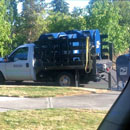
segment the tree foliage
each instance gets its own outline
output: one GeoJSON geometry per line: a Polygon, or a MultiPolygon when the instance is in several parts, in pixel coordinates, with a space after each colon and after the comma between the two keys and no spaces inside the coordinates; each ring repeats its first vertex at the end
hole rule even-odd
{"type": "Polygon", "coordinates": [[[0,2],[0,54],[1,56],[5,55],[10,51],[11,47],[11,41],[10,37],[11,31],[11,26],[7,18],[7,11],[6,13],[7,9],[7,6],[6,8],[5,2],[6,1],[2,0],[0,2]]]}
{"type": "Polygon", "coordinates": [[[83,12],[83,9],[76,7],[74,7],[72,12],[72,16],[75,17],[82,16],[83,12]]]}
{"type": "Polygon", "coordinates": [[[51,4],[54,12],[60,12],[66,14],[70,13],[69,12],[69,8],[68,5],[70,5],[66,2],[64,1],[66,0],[52,0],[51,4]]]}
{"type": "Polygon", "coordinates": [[[13,23],[14,24],[17,18],[18,14],[17,5],[17,1],[15,0],[5,0],[6,10],[7,8],[7,12],[8,16],[7,14],[8,19],[12,26],[13,23]]]}
{"type": "Polygon", "coordinates": [[[21,13],[20,19],[18,25],[19,23],[17,30],[17,41],[21,41],[21,43],[29,42],[29,43],[34,41],[37,40],[37,39],[42,32],[46,31],[46,23],[44,19],[45,12],[44,9],[44,1],[40,2],[42,1],[36,0],[27,0],[23,1],[23,9],[21,13]]]}
{"type": "Polygon", "coordinates": [[[119,23],[121,16],[119,14],[120,9],[118,7],[111,3],[107,0],[100,0],[102,1],[97,1],[93,3],[94,4],[89,7],[88,6],[89,15],[86,16],[87,25],[87,29],[94,29],[98,28],[99,29],[101,33],[106,34],[109,36],[107,40],[112,43],[114,44],[115,50],[117,54],[117,52],[119,53],[124,51],[128,48],[128,44],[126,40],[126,32],[127,34],[126,28],[125,26],[121,26],[119,23]]]}
{"type": "Polygon", "coordinates": [[[60,32],[68,30],[76,30],[74,29],[81,30],[85,30],[86,28],[86,22],[84,18],[82,17],[72,17],[71,15],[67,15],[59,12],[60,13],[54,14],[56,13],[53,13],[47,18],[48,22],[48,26],[49,32],[60,32]]]}
{"type": "Polygon", "coordinates": [[[121,16],[121,20],[120,18],[119,23],[120,25],[125,27],[127,32],[126,35],[126,36],[127,43],[130,43],[130,1],[117,1],[113,3],[120,8],[119,15],[121,16]]]}

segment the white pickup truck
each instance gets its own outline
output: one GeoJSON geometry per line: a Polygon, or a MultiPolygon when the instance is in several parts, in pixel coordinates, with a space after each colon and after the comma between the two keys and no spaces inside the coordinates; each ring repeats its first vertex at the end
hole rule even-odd
{"type": "Polygon", "coordinates": [[[78,70],[78,74],[81,79],[83,79],[82,76],[84,77],[88,74],[86,74],[83,66],[81,66],[77,65],[76,68],[71,66],[67,66],[65,67],[62,65],[54,66],[54,67],[43,65],[43,64],[40,59],[36,58],[42,55],[39,49],[41,48],[37,48],[36,44],[30,43],[32,44],[25,44],[20,46],[14,50],[11,54],[7,56],[4,60],[0,61],[0,83],[4,83],[6,81],[15,81],[19,82],[26,81],[55,81],[61,86],[68,86],[73,85],[75,81],[75,77],[77,73],[75,70],[79,69],[78,70]]]}

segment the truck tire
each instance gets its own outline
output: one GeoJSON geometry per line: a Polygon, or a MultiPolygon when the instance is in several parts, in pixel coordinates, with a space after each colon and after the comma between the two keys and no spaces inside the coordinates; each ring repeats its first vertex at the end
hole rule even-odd
{"type": "Polygon", "coordinates": [[[5,81],[3,74],[0,72],[0,84],[3,84],[5,81]]]}
{"type": "Polygon", "coordinates": [[[57,80],[58,85],[63,86],[72,86],[74,83],[74,78],[72,74],[67,72],[63,72],[59,74],[57,80]]]}

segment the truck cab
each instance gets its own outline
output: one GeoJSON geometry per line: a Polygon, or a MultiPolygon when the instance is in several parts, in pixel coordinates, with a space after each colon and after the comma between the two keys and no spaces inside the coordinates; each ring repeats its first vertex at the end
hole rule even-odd
{"type": "Polygon", "coordinates": [[[34,72],[34,46],[36,46],[32,43],[33,44],[27,44],[20,46],[13,51],[5,60],[0,62],[0,72],[4,80],[16,81],[31,80],[35,80],[36,78],[34,72]]]}

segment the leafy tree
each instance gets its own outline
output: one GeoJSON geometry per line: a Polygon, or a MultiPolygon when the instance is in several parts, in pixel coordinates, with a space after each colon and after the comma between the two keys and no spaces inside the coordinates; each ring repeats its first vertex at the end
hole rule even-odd
{"type": "MultiPolygon", "coordinates": [[[[91,0],[89,1],[89,4],[93,4],[94,2],[98,2],[103,0],[91,0]]],[[[119,1],[119,0],[107,0],[108,2],[119,1]]],[[[120,1],[121,1],[121,0],[120,1]]]]}
{"type": "Polygon", "coordinates": [[[119,24],[122,26],[126,27],[126,32],[127,30],[126,36],[127,42],[130,43],[130,1],[118,1],[114,2],[114,5],[119,7],[120,9],[119,14],[121,15],[121,19],[119,20],[119,24]]]}
{"type": "Polygon", "coordinates": [[[10,23],[11,27],[10,29],[11,33],[10,39],[11,37],[12,43],[11,48],[14,49],[16,36],[16,31],[18,23],[19,17],[18,11],[17,8],[18,1],[16,0],[5,0],[5,4],[7,8],[6,7],[7,13],[7,15],[6,20],[10,23]]]}
{"type": "Polygon", "coordinates": [[[117,1],[119,2],[114,2],[114,4],[120,8],[119,14],[120,14],[122,18],[121,18],[119,22],[120,22],[120,25],[128,25],[129,27],[130,23],[130,1],[117,1]]]}
{"type": "Polygon", "coordinates": [[[122,1],[120,2],[126,1],[130,1],[128,0],[112,0],[114,3],[115,1],[119,2],[122,1]]]}
{"type": "Polygon", "coordinates": [[[83,9],[76,7],[74,7],[72,12],[72,16],[75,17],[81,16],[83,13],[83,9]]]}
{"type": "Polygon", "coordinates": [[[15,0],[5,0],[5,4],[7,8],[7,11],[8,17],[7,17],[12,26],[14,25],[17,19],[18,15],[17,5],[17,1],[15,0]]]}
{"type": "Polygon", "coordinates": [[[11,30],[10,32],[11,27],[9,22],[7,20],[8,15],[7,14],[7,9],[5,3],[5,2],[6,1],[2,0],[0,2],[0,55],[3,56],[5,55],[10,51],[11,47],[11,41],[10,36],[11,32],[10,34],[11,30]]]}
{"type": "Polygon", "coordinates": [[[89,3],[90,5],[97,1],[98,0],[90,0],[89,3]]]}
{"type": "Polygon", "coordinates": [[[54,12],[60,12],[66,14],[70,13],[69,12],[69,6],[67,5],[70,5],[66,2],[64,1],[66,0],[52,0],[51,4],[54,12]]]}
{"type": "Polygon", "coordinates": [[[47,30],[46,25],[46,21],[44,19],[45,13],[44,8],[44,4],[45,6],[44,0],[41,1],[37,0],[25,0],[21,1],[23,2],[23,8],[20,19],[18,25],[18,27],[16,31],[17,33],[17,37],[16,41],[22,42],[20,44],[22,43],[29,42],[29,43],[34,41],[37,40],[39,36],[42,32],[46,32],[47,30]]]}
{"type": "Polygon", "coordinates": [[[85,30],[86,28],[86,22],[84,18],[82,17],[72,17],[71,15],[67,15],[59,12],[60,13],[53,13],[50,15],[49,15],[47,19],[48,23],[48,28],[49,32],[60,32],[68,30],[73,30],[77,29],[78,30],[85,30]]]}
{"type": "Polygon", "coordinates": [[[113,43],[114,44],[115,52],[118,53],[124,52],[128,47],[128,44],[125,37],[126,37],[126,27],[120,25],[119,22],[119,21],[121,18],[119,14],[119,8],[113,4],[109,2],[107,1],[109,0],[103,0],[95,2],[94,2],[92,6],[90,7],[88,7],[89,15],[86,16],[86,21],[88,30],[89,29],[94,29],[98,28],[102,34],[108,34],[108,41],[113,43]]]}

